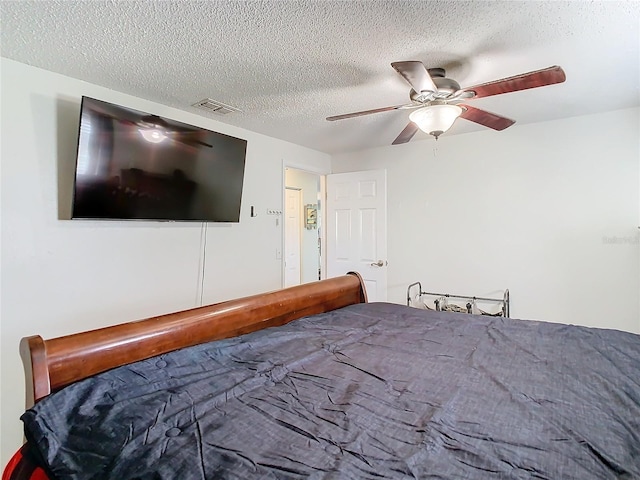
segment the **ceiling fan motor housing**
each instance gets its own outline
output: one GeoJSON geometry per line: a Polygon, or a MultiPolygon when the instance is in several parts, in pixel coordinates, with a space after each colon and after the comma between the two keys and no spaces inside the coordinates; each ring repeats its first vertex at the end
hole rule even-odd
{"type": "Polygon", "coordinates": [[[432,68],[427,70],[437,90],[434,92],[429,91],[417,92],[413,88],[410,92],[410,97],[413,102],[426,103],[434,100],[445,99],[449,97],[456,92],[460,90],[460,85],[454,80],[445,77],[446,73],[444,68],[432,68]]]}
{"type": "Polygon", "coordinates": [[[460,89],[460,85],[454,80],[448,78],[442,77],[434,77],[433,81],[436,86],[438,90],[436,95],[442,94],[445,96],[447,96],[454,93],[460,89]]]}
{"type": "Polygon", "coordinates": [[[442,96],[448,95],[460,90],[460,85],[454,80],[446,78],[446,72],[444,68],[432,68],[427,70],[438,90],[435,94],[443,94],[442,96]]]}

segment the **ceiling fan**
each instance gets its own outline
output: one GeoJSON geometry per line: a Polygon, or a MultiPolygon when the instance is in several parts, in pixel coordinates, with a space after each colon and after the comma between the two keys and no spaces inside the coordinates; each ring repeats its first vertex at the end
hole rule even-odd
{"type": "Polygon", "coordinates": [[[566,76],[561,67],[555,66],[461,89],[456,81],[446,77],[446,71],[441,68],[427,69],[421,61],[403,61],[390,64],[412,87],[409,94],[411,103],[328,117],[325,120],[332,121],[339,120],[393,110],[408,109],[416,109],[409,116],[410,121],[392,144],[401,144],[410,141],[419,129],[437,138],[448,130],[459,117],[496,130],[502,130],[514,124],[514,120],[477,108],[464,104],[468,100],[565,82],[566,76]]]}
{"type": "Polygon", "coordinates": [[[179,127],[170,124],[162,118],[156,115],[146,115],[139,118],[139,120],[132,120],[101,113],[104,116],[124,124],[136,127],[141,136],[147,141],[151,143],[160,143],[168,139],[180,143],[190,146],[200,145],[205,147],[212,148],[212,145],[198,139],[199,132],[195,130],[179,127]]]}
{"type": "Polygon", "coordinates": [[[213,146],[194,137],[198,135],[198,132],[194,130],[181,128],[171,125],[162,118],[155,115],[145,115],[136,124],[140,133],[144,139],[152,143],[159,143],[168,138],[180,143],[188,145],[199,145],[211,148],[213,146]]]}

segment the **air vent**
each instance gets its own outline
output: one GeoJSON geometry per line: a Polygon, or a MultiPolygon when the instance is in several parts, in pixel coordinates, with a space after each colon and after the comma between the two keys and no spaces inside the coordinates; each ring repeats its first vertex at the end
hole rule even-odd
{"type": "Polygon", "coordinates": [[[209,98],[207,98],[192,104],[192,106],[220,115],[224,115],[235,112],[241,112],[238,108],[233,107],[209,98]]]}

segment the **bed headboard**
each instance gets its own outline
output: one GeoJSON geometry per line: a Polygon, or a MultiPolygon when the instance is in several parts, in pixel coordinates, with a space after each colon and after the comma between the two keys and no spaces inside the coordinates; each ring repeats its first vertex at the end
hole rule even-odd
{"type": "Polygon", "coordinates": [[[23,338],[20,344],[20,352],[25,370],[27,407],[53,392],[75,382],[112,368],[148,358],[182,348],[219,339],[232,337],[270,327],[282,325],[305,316],[322,313],[346,306],[367,301],[364,283],[359,274],[351,272],[344,276],[333,278],[174,313],[46,340],[37,335],[23,338]]]}

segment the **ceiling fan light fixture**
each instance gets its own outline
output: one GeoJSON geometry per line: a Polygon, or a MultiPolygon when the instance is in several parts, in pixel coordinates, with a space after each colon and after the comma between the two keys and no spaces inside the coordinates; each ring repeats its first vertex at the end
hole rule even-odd
{"type": "Polygon", "coordinates": [[[160,129],[156,128],[140,128],[139,131],[143,138],[147,141],[151,143],[160,143],[167,138],[166,134],[160,129]]]}
{"type": "Polygon", "coordinates": [[[417,125],[424,132],[434,136],[437,140],[440,135],[450,129],[456,120],[463,112],[463,108],[456,105],[443,104],[445,105],[433,105],[424,107],[414,111],[410,114],[409,119],[417,125]]]}

